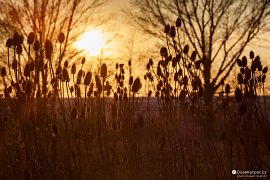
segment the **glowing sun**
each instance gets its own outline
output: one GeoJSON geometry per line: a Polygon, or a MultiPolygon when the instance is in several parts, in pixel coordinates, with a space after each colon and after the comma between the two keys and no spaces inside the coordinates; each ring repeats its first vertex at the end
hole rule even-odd
{"type": "Polygon", "coordinates": [[[89,31],[83,34],[81,37],[75,44],[78,49],[87,51],[91,56],[96,56],[100,55],[101,52],[105,45],[102,32],[97,30],[91,30],[93,31],[89,31]]]}

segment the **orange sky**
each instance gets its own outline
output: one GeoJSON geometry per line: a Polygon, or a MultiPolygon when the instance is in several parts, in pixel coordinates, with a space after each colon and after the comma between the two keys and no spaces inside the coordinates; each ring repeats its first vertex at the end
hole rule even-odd
{"type": "MultiPolygon", "coordinates": [[[[113,58],[127,58],[128,54],[128,48],[125,46],[129,46],[132,39],[135,41],[134,46],[134,59],[138,58],[142,53],[147,52],[146,48],[149,47],[149,43],[154,44],[152,39],[146,41],[149,37],[143,35],[143,34],[140,30],[136,29],[130,25],[126,17],[121,10],[126,8],[129,4],[129,0],[110,0],[106,7],[107,11],[111,13],[111,17],[113,17],[110,22],[111,27],[116,34],[117,32],[117,36],[113,38],[111,45],[108,49],[112,54],[113,58]],[[144,45],[147,44],[147,46],[144,45]]],[[[262,40],[256,40],[251,43],[246,49],[243,55],[249,56],[249,50],[254,50],[255,54],[260,56],[262,61],[263,65],[270,66],[270,50],[269,52],[270,46],[270,32],[264,35],[259,37],[262,40]]],[[[270,92],[270,84],[267,83],[268,95],[270,92]]],[[[145,62],[151,57],[149,55],[145,57],[145,62]]],[[[270,72],[268,72],[268,79],[270,76],[270,72]]],[[[231,73],[237,73],[236,69],[235,71],[231,73]]]]}

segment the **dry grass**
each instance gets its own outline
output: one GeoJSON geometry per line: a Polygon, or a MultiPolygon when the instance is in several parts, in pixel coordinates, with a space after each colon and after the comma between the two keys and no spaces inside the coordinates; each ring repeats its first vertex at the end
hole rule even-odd
{"type": "MultiPolygon", "coordinates": [[[[251,53],[250,58],[250,63],[243,59],[238,61],[241,71],[234,97],[230,96],[233,92],[229,85],[223,86],[219,97],[214,98],[212,104],[205,104],[203,98],[208,95],[204,92],[199,69],[204,59],[196,61],[196,52],[189,53],[188,45],[179,51],[176,44],[172,50],[167,47],[161,48],[161,60],[156,64],[151,58],[146,67],[146,74],[143,81],[132,75],[130,60],[127,64],[116,64],[114,81],[108,82],[107,64],[102,64],[97,74],[90,72],[85,72],[85,59],[71,65],[67,62],[63,62],[59,56],[59,62],[53,63],[51,59],[54,47],[48,40],[43,47],[34,38],[32,32],[28,37],[29,50],[26,64],[22,64],[22,37],[15,33],[13,38],[7,41],[7,47],[9,54],[7,67],[2,67],[1,72],[4,88],[4,96],[1,100],[0,147],[1,168],[0,179],[142,179],[235,179],[231,173],[232,169],[247,170],[265,170],[269,172],[269,152],[270,148],[269,127],[269,115],[266,97],[260,96],[259,92],[264,86],[266,69],[261,66],[260,60],[251,53]],[[147,87],[148,97],[139,97],[143,83],[147,87]]],[[[59,37],[59,46],[64,42],[62,33],[59,37]]]]}

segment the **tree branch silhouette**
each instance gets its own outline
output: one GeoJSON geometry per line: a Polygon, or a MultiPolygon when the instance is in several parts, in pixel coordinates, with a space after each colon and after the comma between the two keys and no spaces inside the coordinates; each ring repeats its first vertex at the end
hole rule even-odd
{"type": "Polygon", "coordinates": [[[269,20],[270,1],[262,0],[249,1],[233,0],[169,0],[165,1],[159,0],[131,0],[131,7],[133,8],[126,12],[130,19],[142,30],[148,34],[163,40],[166,38],[163,32],[164,28],[167,24],[174,25],[177,18],[181,18],[182,26],[181,30],[182,36],[178,39],[182,42],[186,42],[191,45],[193,49],[197,51],[199,59],[206,55],[206,60],[201,70],[203,75],[205,91],[209,96],[205,101],[211,101],[215,92],[229,75],[237,60],[249,43],[255,39],[261,33],[267,30],[267,24],[269,20]],[[217,67],[217,72],[213,72],[213,67],[217,67]]]}

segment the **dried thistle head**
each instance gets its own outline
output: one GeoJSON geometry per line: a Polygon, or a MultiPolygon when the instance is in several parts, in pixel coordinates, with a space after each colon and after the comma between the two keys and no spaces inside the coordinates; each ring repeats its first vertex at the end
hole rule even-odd
{"type": "Polygon", "coordinates": [[[87,73],[84,80],[84,85],[90,85],[91,80],[92,76],[92,73],[91,72],[87,72],[87,73]]]}
{"type": "Polygon", "coordinates": [[[47,59],[50,59],[53,51],[53,46],[51,42],[52,41],[46,40],[45,43],[45,54],[47,59]]]}
{"type": "Polygon", "coordinates": [[[101,77],[105,78],[107,75],[107,68],[106,64],[102,64],[101,69],[101,77]]]}
{"type": "Polygon", "coordinates": [[[189,50],[189,48],[188,44],[184,46],[183,52],[184,54],[188,54],[189,50]]]}
{"type": "Polygon", "coordinates": [[[13,36],[13,45],[17,46],[18,45],[20,44],[20,37],[18,36],[20,36],[16,31],[13,36]]]}
{"type": "Polygon", "coordinates": [[[35,51],[39,51],[40,47],[40,44],[38,40],[37,39],[34,43],[34,49],[35,51]]]}
{"type": "Polygon", "coordinates": [[[192,61],[195,61],[197,53],[196,51],[193,51],[190,58],[192,61]]]}
{"type": "Polygon", "coordinates": [[[27,41],[28,44],[33,44],[35,39],[35,34],[32,32],[31,32],[28,34],[27,41]]]}
{"type": "Polygon", "coordinates": [[[181,27],[181,24],[182,22],[180,17],[178,17],[176,21],[176,26],[177,28],[181,27]]]}
{"type": "Polygon", "coordinates": [[[67,68],[68,68],[68,63],[67,59],[64,63],[64,67],[67,68]]]}
{"type": "Polygon", "coordinates": [[[63,32],[61,32],[58,37],[58,41],[61,43],[63,43],[65,40],[65,36],[63,32]]]}
{"type": "Polygon", "coordinates": [[[15,70],[17,69],[17,60],[15,58],[12,62],[12,69],[15,70]]]}
{"type": "Polygon", "coordinates": [[[239,84],[243,84],[243,77],[241,73],[239,73],[237,77],[238,83],[239,84]]]}
{"type": "Polygon", "coordinates": [[[166,25],[164,31],[167,35],[168,34],[170,33],[170,25],[166,25]]]}
{"type": "Polygon", "coordinates": [[[13,44],[13,39],[9,38],[6,43],[6,45],[8,48],[12,48],[11,47],[13,44]]]}
{"type": "Polygon", "coordinates": [[[168,52],[166,47],[162,47],[160,50],[160,54],[161,56],[166,58],[167,56],[168,58],[168,52]]]}
{"type": "Polygon", "coordinates": [[[264,67],[262,71],[262,73],[266,74],[268,71],[268,67],[264,67]]]}
{"type": "Polygon", "coordinates": [[[225,89],[225,93],[228,94],[230,93],[230,85],[228,84],[226,84],[225,89]]]}
{"type": "Polygon", "coordinates": [[[252,51],[251,50],[249,55],[250,59],[253,59],[254,57],[254,52],[252,51]]]}
{"type": "Polygon", "coordinates": [[[129,82],[130,87],[133,83],[133,76],[130,76],[129,81],[129,82]]]}
{"type": "Polygon", "coordinates": [[[242,59],[242,66],[245,67],[247,66],[247,60],[246,56],[243,56],[242,59]]]}
{"type": "Polygon", "coordinates": [[[19,56],[22,52],[22,47],[20,43],[19,45],[17,45],[16,51],[18,55],[19,53],[19,56]]]}
{"type": "Polygon", "coordinates": [[[74,75],[76,72],[76,65],[74,63],[71,68],[71,73],[74,75]]]}
{"type": "Polygon", "coordinates": [[[176,31],[174,26],[171,26],[170,33],[170,37],[174,38],[176,35],[176,31]]]}
{"type": "Polygon", "coordinates": [[[86,60],[85,57],[82,57],[81,62],[82,65],[85,64],[86,60]]]}
{"type": "Polygon", "coordinates": [[[1,76],[3,77],[7,75],[6,69],[7,68],[3,67],[1,69],[1,76]]]}
{"type": "Polygon", "coordinates": [[[137,93],[139,90],[141,86],[141,83],[139,78],[136,78],[132,86],[132,91],[133,93],[137,93]]]}
{"type": "Polygon", "coordinates": [[[95,79],[96,83],[97,91],[99,94],[102,92],[102,86],[101,81],[98,75],[95,75],[95,79]]]}
{"type": "Polygon", "coordinates": [[[18,41],[19,45],[22,45],[24,40],[24,39],[23,35],[19,35],[19,37],[18,41]]]}
{"type": "Polygon", "coordinates": [[[68,72],[66,68],[63,68],[62,75],[63,75],[63,79],[67,82],[71,81],[70,80],[68,72]]]}

